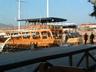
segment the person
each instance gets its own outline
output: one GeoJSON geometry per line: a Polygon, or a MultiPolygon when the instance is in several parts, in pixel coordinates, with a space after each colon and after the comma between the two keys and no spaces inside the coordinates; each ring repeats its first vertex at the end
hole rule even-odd
{"type": "Polygon", "coordinates": [[[67,32],[63,32],[62,39],[63,44],[66,44],[67,37],[65,36],[67,36],[67,32]]]}
{"type": "Polygon", "coordinates": [[[88,36],[86,32],[84,35],[84,44],[87,44],[88,36]]]}
{"type": "Polygon", "coordinates": [[[62,38],[62,44],[66,43],[65,42],[65,37],[66,35],[63,31],[62,38]]]}
{"type": "Polygon", "coordinates": [[[68,37],[68,33],[69,32],[65,31],[65,40],[64,38],[65,45],[67,43],[68,37]]]}
{"type": "Polygon", "coordinates": [[[94,38],[94,34],[92,33],[91,32],[90,39],[90,44],[94,44],[94,40],[93,42],[94,38]]]}

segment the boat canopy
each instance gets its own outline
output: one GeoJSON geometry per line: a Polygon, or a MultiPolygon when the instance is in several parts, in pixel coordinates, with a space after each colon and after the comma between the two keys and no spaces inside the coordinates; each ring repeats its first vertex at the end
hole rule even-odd
{"type": "Polygon", "coordinates": [[[41,18],[29,19],[22,19],[17,21],[23,21],[37,23],[35,22],[44,23],[48,23],[59,22],[63,22],[68,20],[66,19],[54,17],[48,17],[46,18],[41,18]]]}
{"type": "Polygon", "coordinates": [[[75,25],[67,25],[63,26],[63,28],[77,28],[77,26],[75,25]]]}

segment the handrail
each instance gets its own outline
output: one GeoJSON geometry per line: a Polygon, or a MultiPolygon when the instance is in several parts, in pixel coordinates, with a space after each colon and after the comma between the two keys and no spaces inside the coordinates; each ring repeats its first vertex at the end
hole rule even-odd
{"type": "MultiPolygon", "coordinates": [[[[61,57],[69,57],[69,63],[71,67],[73,63],[72,62],[74,62],[72,60],[73,59],[72,57],[73,57],[73,55],[80,54],[80,53],[84,53],[84,56],[81,57],[80,61],[77,63],[77,67],[79,67],[80,63],[82,62],[83,59],[84,59],[84,57],[86,57],[86,59],[88,59],[87,56],[90,56],[96,62],[96,59],[94,58],[94,56],[91,55],[89,52],[88,52],[96,49],[96,46],[95,45],[81,45],[81,46],[70,46],[70,47],[66,47],[64,48],[63,46],[59,48],[57,46],[56,48],[50,48],[50,49],[42,49],[42,50],[40,50],[39,51],[37,50],[37,51],[25,51],[25,52],[19,52],[12,55],[12,54],[9,54],[8,57],[6,58],[7,55],[5,54],[3,55],[3,57],[0,56],[1,58],[0,58],[1,60],[0,60],[0,71],[2,71],[2,70],[10,70],[10,69],[18,68],[23,66],[31,65],[31,64],[40,63],[40,62],[46,62],[47,60],[52,60],[52,59],[61,58],[61,57]],[[11,61],[14,60],[15,57],[14,56],[16,56],[18,60],[17,61],[9,62],[9,63],[7,63],[7,60],[5,60],[5,62],[3,61],[3,63],[2,63],[3,58],[5,59],[11,60],[11,61]],[[29,56],[28,58],[22,59],[22,55],[25,54],[29,56]],[[65,51],[62,51],[62,50],[65,50],[65,51]],[[20,57],[17,57],[19,55],[20,57]],[[11,57],[14,57],[14,58],[11,58],[11,57]],[[70,50],[68,50],[69,48],[70,50]],[[50,52],[50,54],[48,54],[50,52]],[[74,50],[71,50],[74,49],[74,50]],[[53,53],[56,52],[56,53],[53,53]],[[32,54],[32,57],[31,57],[32,54]],[[35,54],[33,55],[33,54],[35,54]],[[9,55],[11,55],[9,56],[9,55]],[[35,56],[36,55],[36,57],[35,56]],[[21,57],[21,59],[20,58],[21,57]],[[3,64],[3,63],[5,63],[3,64]],[[61,50],[61,51],[60,50],[61,50]],[[44,52],[45,51],[45,52],[44,52]],[[41,54],[41,55],[40,55],[41,54]],[[87,54],[88,54],[88,55],[87,54]]],[[[87,69],[89,66],[87,66],[88,64],[86,66],[87,69]]],[[[89,63],[88,60],[86,60],[87,61],[87,63],[89,63]]]]}
{"type": "Polygon", "coordinates": [[[8,39],[7,37],[4,43],[0,43],[0,51],[1,53],[5,45],[11,38],[10,36],[8,39]]]}

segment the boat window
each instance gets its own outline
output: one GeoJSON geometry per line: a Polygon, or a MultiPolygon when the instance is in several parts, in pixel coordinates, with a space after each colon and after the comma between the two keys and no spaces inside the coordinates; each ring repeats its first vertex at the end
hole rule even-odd
{"type": "Polygon", "coordinates": [[[40,36],[39,32],[32,32],[32,38],[35,39],[39,39],[40,37],[40,36]]]}
{"type": "Polygon", "coordinates": [[[22,32],[23,38],[30,38],[30,33],[28,32],[22,32]]]}
{"type": "Polygon", "coordinates": [[[42,33],[41,31],[42,37],[43,39],[47,39],[47,37],[51,37],[51,35],[49,31],[43,31],[42,33]]]}
{"type": "Polygon", "coordinates": [[[14,38],[20,39],[19,38],[21,37],[19,33],[11,33],[11,37],[14,38]]]}
{"type": "Polygon", "coordinates": [[[61,39],[62,37],[62,31],[60,30],[53,30],[52,33],[54,38],[57,39],[61,39]]]}
{"type": "Polygon", "coordinates": [[[30,35],[24,35],[23,38],[30,38],[30,35]]]}
{"type": "Polygon", "coordinates": [[[18,35],[18,33],[11,33],[11,35],[18,35]]]}
{"type": "Polygon", "coordinates": [[[18,35],[18,33],[14,33],[14,35],[18,35]]]}
{"type": "Polygon", "coordinates": [[[0,35],[0,38],[4,38],[4,35],[0,35]]]}
{"type": "Polygon", "coordinates": [[[9,36],[11,34],[9,32],[5,32],[7,33],[5,34],[9,36]]]}
{"type": "Polygon", "coordinates": [[[29,34],[29,32],[22,32],[22,34],[29,34]]]}
{"type": "Polygon", "coordinates": [[[76,32],[74,33],[75,32],[71,33],[68,33],[68,38],[71,38],[80,37],[80,34],[76,32]]]}

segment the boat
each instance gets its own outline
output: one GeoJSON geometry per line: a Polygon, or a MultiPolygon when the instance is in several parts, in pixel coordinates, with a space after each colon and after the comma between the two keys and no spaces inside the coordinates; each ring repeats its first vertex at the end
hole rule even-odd
{"type": "Polygon", "coordinates": [[[25,21],[26,24],[27,22],[26,26],[24,26],[19,30],[15,29],[13,30],[9,30],[4,33],[6,33],[5,37],[8,38],[8,37],[12,38],[6,43],[6,49],[11,49],[9,48],[16,49],[30,49],[43,48],[55,46],[59,46],[62,40],[62,29],[61,27],[63,26],[59,25],[60,26],[55,25],[55,23],[61,23],[67,20],[65,19],[53,17],[46,17],[48,18],[43,18],[27,19],[22,19],[17,21],[25,21]]]}

